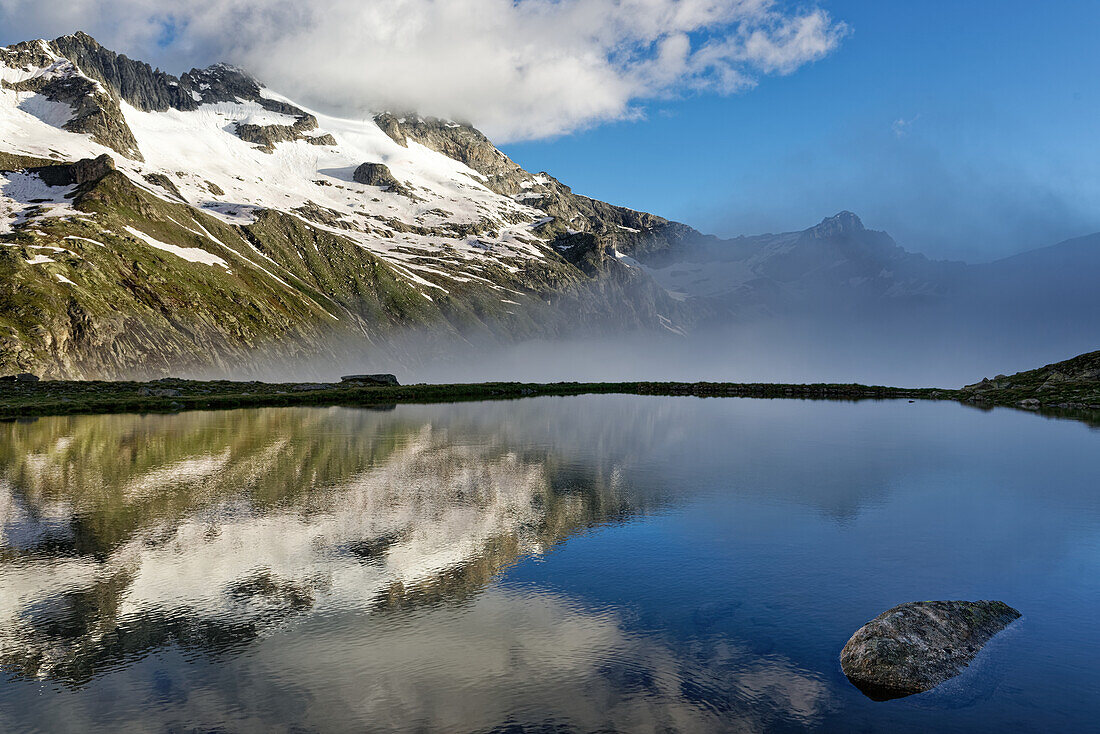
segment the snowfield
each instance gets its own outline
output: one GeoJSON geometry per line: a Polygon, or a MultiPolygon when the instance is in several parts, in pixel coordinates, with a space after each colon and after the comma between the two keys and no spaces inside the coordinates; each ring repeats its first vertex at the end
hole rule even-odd
{"type": "Polygon", "coordinates": [[[82,217],[87,216],[72,207],[67,198],[74,192],[74,187],[57,187],[49,186],[36,175],[14,172],[0,174],[0,234],[10,233],[16,225],[37,217],[82,217]]]}
{"type": "MultiPolygon", "coordinates": [[[[298,117],[267,110],[255,101],[207,103],[192,111],[144,112],[122,101],[119,106],[145,161],[130,160],[80,134],[63,129],[74,113],[69,105],[0,86],[0,152],[71,162],[107,153],[134,184],[167,201],[178,201],[174,193],[149,179],[152,174],[167,177],[188,204],[231,224],[250,223],[260,209],[274,209],[297,216],[310,226],[346,237],[388,262],[404,278],[421,289],[447,290],[435,282],[441,277],[458,281],[486,280],[478,274],[488,261],[514,273],[525,259],[546,257],[551,251],[533,230],[547,220],[542,212],[485,188],[483,176],[460,162],[409,140],[407,148],[397,144],[371,119],[342,119],[297,106],[319,121],[308,137],[332,135],[337,145],[320,145],[301,140],[277,143],[270,154],[236,135],[238,124],[291,126],[298,117]],[[364,162],[384,163],[412,196],[354,182],[353,173],[364,162]],[[310,213],[319,211],[340,227],[324,223],[310,213]],[[467,234],[472,225],[480,235],[467,234]]],[[[17,173],[0,175],[0,234],[11,233],[13,226],[41,216],[79,216],[64,197],[72,190],[50,189],[35,176],[17,173]]],[[[54,61],[45,68],[21,69],[0,65],[0,80],[14,84],[29,78],[82,75],[74,65],[53,53],[45,41],[42,45],[54,61]]],[[[130,233],[161,250],[193,262],[228,267],[224,259],[199,248],[176,248],[135,230],[130,233]]],[[[263,97],[295,105],[288,99],[264,89],[263,97]]],[[[526,188],[547,180],[535,175],[526,188]]],[[[205,238],[222,245],[206,232],[205,238]]]]}

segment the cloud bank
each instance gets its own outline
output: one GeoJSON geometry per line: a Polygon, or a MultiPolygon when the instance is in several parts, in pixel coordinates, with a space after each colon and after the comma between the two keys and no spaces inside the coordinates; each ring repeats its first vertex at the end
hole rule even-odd
{"type": "Polygon", "coordinates": [[[645,101],[693,93],[733,94],[753,87],[763,75],[785,75],[832,52],[849,30],[821,8],[801,4],[795,7],[778,0],[301,0],[74,0],[48,4],[35,0],[0,0],[0,24],[5,42],[62,35],[82,28],[110,47],[176,72],[224,59],[251,70],[274,89],[319,108],[353,113],[379,109],[414,111],[469,120],[502,142],[555,136],[598,123],[638,116],[645,101]]]}

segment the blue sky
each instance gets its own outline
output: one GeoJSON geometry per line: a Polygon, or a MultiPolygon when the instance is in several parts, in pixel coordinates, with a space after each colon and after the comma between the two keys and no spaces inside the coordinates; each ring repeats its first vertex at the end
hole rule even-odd
{"type": "Polygon", "coordinates": [[[868,227],[887,230],[906,248],[936,257],[981,261],[1100,230],[1100,3],[1089,0],[989,0],[896,2],[881,0],[828,0],[820,5],[852,29],[834,53],[786,77],[764,77],[756,89],[729,97],[705,94],[645,105],[645,120],[616,122],[558,138],[505,146],[505,150],[526,168],[550,171],[579,192],[666,216],[721,235],[800,229],[845,208],[860,214],[868,227]]]}

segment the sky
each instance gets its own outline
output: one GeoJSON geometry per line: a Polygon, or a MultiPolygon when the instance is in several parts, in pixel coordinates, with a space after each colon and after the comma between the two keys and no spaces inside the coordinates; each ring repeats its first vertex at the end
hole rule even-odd
{"type": "Polygon", "coordinates": [[[190,0],[67,1],[0,0],[0,44],[85,30],[109,47],[177,74],[224,59],[247,68],[274,89],[321,110],[356,115],[375,109],[413,110],[470,121],[483,129],[525,168],[550,172],[582,194],[666,216],[722,236],[802,229],[844,209],[857,212],[868,227],[889,231],[905,248],[935,257],[980,262],[1100,230],[1100,154],[1095,121],[1100,118],[1100,3],[1081,0],[890,0],[190,0]]]}
{"type": "Polygon", "coordinates": [[[667,216],[722,236],[803,229],[843,209],[857,212],[868,227],[887,231],[904,247],[933,257],[980,262],[1100,230],[1100,2],[1049,0],[1042,3],[1011,0],[921,1],[833,0],[820,5],[851,30],[832,53],[788,76],[764,79],[754,90],[731,96],[694,94],[680,100],[649,104],[645,120],[604,125],[564,138],[508,145],[504,150],[528,168],[551,170],[578,191],[667,216]]]}

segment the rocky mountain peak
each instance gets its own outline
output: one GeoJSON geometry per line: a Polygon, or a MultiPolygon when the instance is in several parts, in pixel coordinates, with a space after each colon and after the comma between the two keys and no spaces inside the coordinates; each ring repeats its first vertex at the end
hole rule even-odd
{"type": "Polygon", "coordinates": [[[810,234],[819,239],[826,239],[865,231],[865,227],[857,215],[849,211],[843,211],[831,217],[827,218],[819,224],[809,230],[810,234]]]}
{"type": "Polygon", "coordinates": [[[182,76],[178,82],[192,92],[192,97],[198,97],[204,102],[232,101],[234,98],[244,100],[256,100],[260,98],[261,85],[251,74],[240,68],[224,62],[220,62],[202,69],[193,69],[182,76]]]}
{"type": "Polygon", "coordinates": [[[83,75],[103,85],[114,96],[140,109],[148,111],[164,111],[170,108],[189,109],[194,108],[194,101],[189,92],[181,87],[178,79],[144,62],[131,59],[123,54],[118,54],[104,47],[84,31],[56,38],[51,44],[58,54],[73,63],[83,75]]]}
{"type": "Polygon", "coordinates": [[[203,103],[259,99],[261,86],[258,81],[242,69],[223,62],[212,65],[204,69],[193,69],[180,77],[155,69],[145,62],[134,60],[105,48],[84,31],[56,38],[50,45],[61,56],[68,60],[84,75],[102,85],[115,97],[143,111],[193,110],[203,103]]]}

